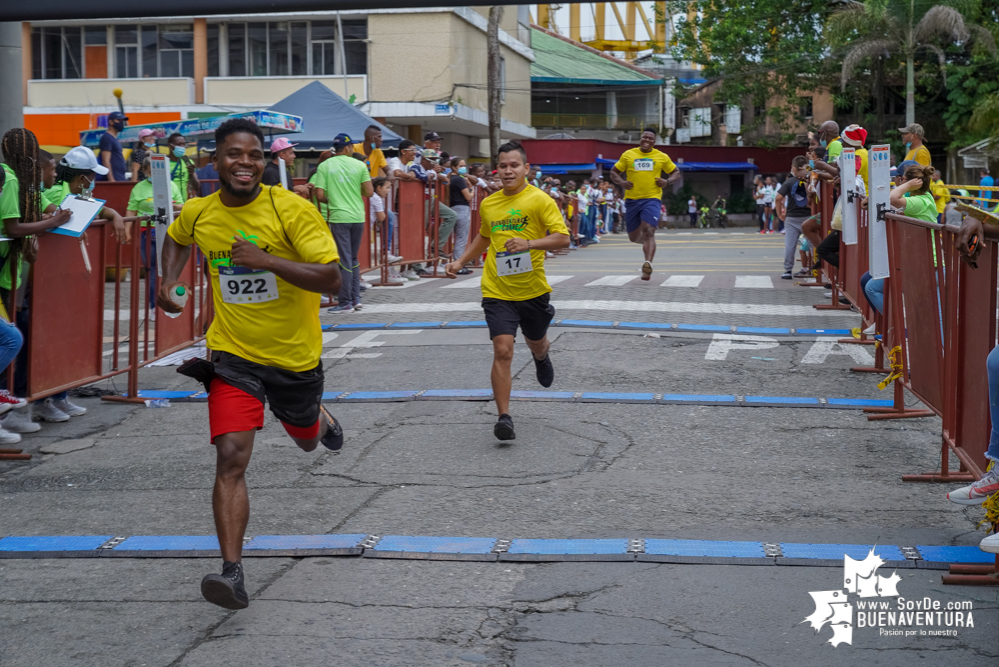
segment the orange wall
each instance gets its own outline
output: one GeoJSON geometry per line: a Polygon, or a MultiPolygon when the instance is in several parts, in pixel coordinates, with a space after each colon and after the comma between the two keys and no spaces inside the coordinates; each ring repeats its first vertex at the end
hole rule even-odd
{"type": "MultiPolygon", "coordinates": [[[[79,145],[79,132],[85,130],[96,128],[97,119],[100,114],[24,114],[25,127],[33,132],[41,145],[49,145],[74,146],[79,145]]],[[[180,120],[182,115],[178,112],[162,112],[160,113],[128,113],[130,125],[135,125],[180,120]]]]}

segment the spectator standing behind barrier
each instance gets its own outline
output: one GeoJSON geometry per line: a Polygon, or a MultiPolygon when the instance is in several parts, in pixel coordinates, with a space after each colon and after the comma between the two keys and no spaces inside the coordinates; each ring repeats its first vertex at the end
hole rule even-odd
{"type": "MultiPolygon", "coordinates": [[[[385,231],[385,241],[387,248],[387,258],[390,263],[403,259],[392,253],[394,236],[396,228],[396,215],[388,206],[388,199],[391,186],[389,179],[382,177],[378,177],[372,180],[373,193],[370,202],[370,218],[373,224],[382,224],[385,231]]],[[[396,266],[391,266],[389,273],[389,280],[396,282],[403,279],[396,266]]]]}
{"type": "MultiPolygon", "coordinates": [[[[148,290],[147,311],[155,308],[157,270],[156,255],[156,236],[155,223],[146,220],[139,222],[141,231],[138,235],[142,260],[147,276],[148,290]]],[[[143,216],[153,216],[155,212],[153,186],[150,179],[151,175],[151,158],[147,156],[142,165],[143,179],[133,187],[127,204],[126,217],[143,216]]],[[[171,182],[171,195],[174,211],[179,212],[184,203],[180,190],[176,182],[171,182]]]]}
{"type": "Polygon", "coordinates": [[[808,177],[807,165],[808,161],[803,155],[793,158],[791,169],[791,176],[781,187],[777,194],[775,201],[775,208],[778,218],[783,221],[786,234],[784,260],[782,279],[792,279],[792,272],[794,265],[794,256],[804,221],[812,214],[808,201],[807,183],[808,177]]]}
{"type": "Polygon", "coordinates": [[[334,138],[333,147],[335,154],[318,168],[316,182],[316,197],[320,202],[328,204],[331,227],[339,254],[340,272],[343,277],[337,306],[327,310],[331,313],[352,313],[361,306],[360,293],[361,274],[358,258],[365,221],[364,199],[372,196],[373,192],[370,175],[365,164],[353,158],[353,142],[347,134],[341,133],[334,138]]]}
{"type": "Polygon", "coordinates": [[[100,136],[99,145],[100,162],[108,172],[98,175],[98,180],[117,181],[125,181],[127,172],[121,144],[117,137],[119,133],[123,130],[129,118],[119,111],[113,111],[108,116],[106,132],[100,136]]]}
{"type": "Polygon", "coordinates": [[[264,168],[261,180],[262,185],[280,185],[283,187],[280,177],[280,168],[278,162],[279,158],[285,161],[286,172],[290,183],[292,176],[292,170],[296,156],[294,148],[299,144],[294,144],[284,137],[280,137],[272,141],[270,148],[271,160],[264,168]]]}
{"type": "MultiPolygon", "coordinates": [[[[422,182],[426,185],[435,183],[439,177],[440,170],[438,153],[434,149],[425,148],[420,159],[414,162],[410,167],[410,171],[422,182]]],[[[439,203],[438,236],[438,243],[437,252],[442,258],[446,257],[443,250],[457,222],[457,216],[451,208],[443,203],[439,203]]],[[[432,199],[427,197],[425,207],[425,219],[429,223],[431,212],[432,199]]],[[[417,273],[427,273],[422,269],[416,269],[417,273]]]]}
{"type": "Polygon", "coordinates": [[[442,138],[436,131],[431,131],[425,134],[423,148],[425,149],[434,151],[440,154],[442,143],[442,138]]]}
{"type": "Polygon", "coordinates": [[[925,166],[931,166],[931,156],[928,150],[923,143],[924,139],[924,129],[919,123],[912,123],[903,128],[899,128],[902,138],[905,143],[907,152],[902,162],[909,161],[914,161],[919,164],[925,166]]]}
{"type": "Polygon", "coordinates": [[[136,182],[144,180],[146,176],[143,170],[142,166],[146,156],[153,152],[156,146],[156,137],[154,131],[147,128],[139,131],[139,138],[133,148],[129,159],[130,169],[130,180],[136,182]]]}
{"type": "Polygon", "coordinates": [[[355,153],[360,153],[364,155],[366,164],[371,178],[384,177],[388,175],[386,170],[388,162],[381,148],[383,140],[381,129],[375,125],[370,125],[365,130],[363,143],[355,144],[353,149],[355,153]]]}
{"type": "MultiPolygon", "coordinates": [[[[470,204],[473,198],[473,193],[465,177],[467,173],[466,161],[460,157],[452,157],[452,172],[450,176],[450,206],[457,216],[456,226],[453,257],[461,257],[467,245],[470,236],[471,214],[470,204]]],[[[466,267],[458,271],[458,275],[468,275],[474,272],[466,267]]]]}
{"type": "MultiPolygon", "coordinates": [[[[980,187],[994,187],[994,180],[990,173],[988,167],[980,168],[980,187]]],[[[991,205],[992,191],[988,190],[980,190],[979,195],[980,198],[977,203],[979,206],[985,210],[989,210],[989,206],[991,205]]]]}
{"type": "Polygon", "coordinates": [[[852,124],[843,130],[841,137],[842,141],[847,147],[851,147],[855,149],[856,172],[860,175],[864,182],[865,192],[870,192],[868,176],[868,151],[864,147],[867,136],[867,131],[863,128],[856,124],[852,124]]]}
{"type": "MultiPolygon", "coordinates": [[[[898,167],[898,171],[900,183],[890,192],[890,203],[893,208],[901,210],[903,215],[933,223],[937,220],[936,204],[930,191],[934,169],[911,161],[903,161],[898,167]]],[[[872,307],[880,313],[884,315],[884,297],[883,293],[884,279],[870,277],[870,273],[865,273],[861,280],[865,294],[872,307]]]]}
{"type": "Polygon", "coordinates": [[[186,154],[187,145],[185,137],[179,133],[172,133],[168,139],[169,158],[171,162],[170,176],[173,181],[177,183],[178,187],[185,202],[190,198],[198,195],[200,191],[200,183],[195,172],[194,162],[186,154]]]}
{"type": "Polygon", "coordinates": [[[937,215],[937,223],[944,224],[943,215],[947,205],[951,198],[950,191],[942,180],[942,176],[940,170],[935,170],[934,175],[933,182],[931,186],[931,192],[936,204],[937,215]]]}

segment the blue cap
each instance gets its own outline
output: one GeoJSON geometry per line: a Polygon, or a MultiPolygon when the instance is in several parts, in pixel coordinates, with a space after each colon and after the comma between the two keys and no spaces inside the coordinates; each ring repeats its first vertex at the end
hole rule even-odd
{"type": "Polygon", "coordinates": [[[108,121],[119,120],[128,120],[128,117],[123,113],[119,111],[114,111],[108,114],[108,121]]]}
{"type": "Polygon", "coordinates": [[[355,142],[345,133],[339,133],[334,139],[332,143],[334,147],[340,146],[341,147],[349,144],[353,144],[355,142]]]}

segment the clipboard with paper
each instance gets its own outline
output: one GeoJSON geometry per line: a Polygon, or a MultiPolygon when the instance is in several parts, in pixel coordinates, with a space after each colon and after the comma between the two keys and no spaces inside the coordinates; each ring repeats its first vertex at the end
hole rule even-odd
{"type": "Polygon", "coordinates": [[[86,199],[70,194],[60,203],[60,208],[71,212],[71,217],[69,221],[59,227],[52,229],[51,233],[60,234],[77,238],[81,237],[86,230],[105,205],[106,201],[97,199],[86,199]]]}

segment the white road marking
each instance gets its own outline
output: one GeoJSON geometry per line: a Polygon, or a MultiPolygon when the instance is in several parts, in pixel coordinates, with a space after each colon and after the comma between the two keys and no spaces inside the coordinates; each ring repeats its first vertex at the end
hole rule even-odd
{"type": "Polygon", "coordinates": [[[480,275],[475,277],[460,281],[442,285],[441,289],[465,289],[480,288],[482,278],[480,275]]]}
{"type": "Polygon", "coordinates": [[[725,361],[731,350],[751,350],[756,351],[775,348],[779,346],[777,339],[768,337],[724,334],[715,334],[705,354],[705,360],[720,361],[725,361]]]}
{"type": "Polygon", "coordinates": [[[604,276],[586,284],[586,286],[622,286],[640,277],[636,275],[611,275],[609,276],[604,276]]]}
{"type": "Polygon", "coordinates": [[[546,278],[549,285],[551,286],[570,279],[574,276],[571,275],[547,275],[546,278]]]}
{"type": "Polygon", "coordinates": [[[703,280],[705,276],[701,275],[675,275],[670,277],[660,286],[667,287],[698,287],[703,280]]]}
{"type": "Polygon", "coordinates": [[[770,275],[740,275],[735,277],[735,288],[774,288],[770,275]]]}
{"type": "MultiPolygon", "coordinates": [[[[830,310],[817,310],[810,306],[745,304],[746,303],[702,303],[646,301],[588,300],[553,301],[557,308],[565,310],[622,311],[673,313],[747,315],[805,316],[821,317],[838,316],[843,317],[842,313],[830,310]]],[[[364,313],[387,314],[461,312],[482,312],[479,301],[467,302],[429,303],[365,304],[364,313]]]]}
{"type": "MultiPolygon", "coordinates": [[[[361,348],[371,348],[383,346],[386,342],[373,340],[380,335],[405,335],[422,333],[423,330],[416,329],[414,330],[379,330],[365,331],[349,342],[322,354],[322,358],[328,359],[355,358],[374,358],[382,356],[381,353],[359,353],[354,350],[361,348]]],[[[324,335],[324,344],[326,341],[326,336],[332,333],[327,331],[324,335]]],[[[335,337],[336,333],[331,335],[335,337]]]]}
{"type": "Polygon", "coordinates": [[[868,366],[873,365],[874,359],[862,345],[854,344],[842,344],[835,341],[821,339],[814,342],[802,359],[801,364],[820,364],[826,362],[828,356],[836,355],[849,356],[858,364],[862,366],[868,366]]]}

